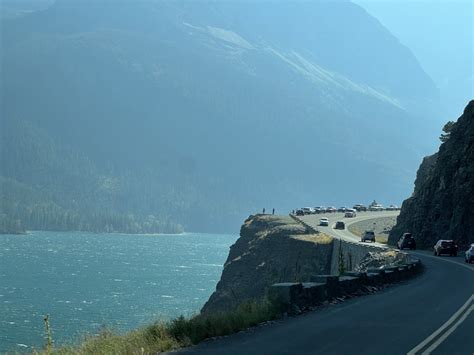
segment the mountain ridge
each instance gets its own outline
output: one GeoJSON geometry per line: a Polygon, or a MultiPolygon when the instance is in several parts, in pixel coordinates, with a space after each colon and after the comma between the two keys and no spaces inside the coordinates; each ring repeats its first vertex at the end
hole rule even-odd
{"type": "MultiPolygon", "coordinates": [[[[89,159],[98,170],[97,175],[135,176],[135,195],[149,197],[147,190],[172,192],[157,195],[155,204],[147,198],[139,213],[172,216],[187,229],[226,231],[239,225],[242,217],[269,204],[280,210],[305,202],[310,196],[327,202],[333,194],[326,189],[329,183],[338,185],[345,200],[367,199],[367,194],[379,195],[382,200],[401,200],[417,160],[431,146],[417,139],[421,132],[427,132],[425,119],[411,110],[411,101],[430,102],[436,98],[436,90],[413,56],[360,8],[348,2],[299,3],[294,9],[277,1],[271,7],[256,3],[239,5],[223,2],[188,3],[182,2],[125,2],[109,9],[112,2],[95,3],[89,7],[73,1],[58,1],[48,9],[2,23],[5,51],[1,52],[4,72],[2,117],[13,121],[18,117],[47,132],[54,140],[89,159]],[[340,162],[351,172],[351,179],[362,188],[356,193],[345,186],[346,177],[340,162]],[[292,165],[294,154],[300,157],[299,167],[305,167],[306,175],[292,165]],[[413,82],[409,90],[400,90],[399,85],[408,80],[413,82]],[[313,154],[302,154],[310,144],[315,146],[313,154]],[[379,42],[386,44],[381,52],[373,50],[379,42]],[[350,31],[341,27],[343,23],[349,24],[350,31]],[[140,180],[143,174],[155,177],[140,180]]],[[[112,212],[120,208],[113,198],[108,207],[112,212]]],[[[13,179],[19,177],[7,170],[1,174],[13,179]]]]}

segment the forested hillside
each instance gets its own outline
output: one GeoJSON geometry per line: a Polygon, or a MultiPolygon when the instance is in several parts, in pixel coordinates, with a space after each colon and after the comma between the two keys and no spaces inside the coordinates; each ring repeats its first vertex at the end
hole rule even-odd
{"type": "Polygon", "coordinates": [[[235,231],[243,217],[263,207],[286,211],[298,204],[340,204],[375,198],[396,203],[406,196],[419,158],[434,147],[420,138],[431,134],[422,107],[436,108],[437,90],[409,50],[363,10],[349,1],[319,2],[276,2],[94,1],[57,0],[50,8],[8,18],[1,22],[2,102],[2,146],[1,185],[3,217],[28,229],[146,232],[188,230],[207,231],[235,231]]]}

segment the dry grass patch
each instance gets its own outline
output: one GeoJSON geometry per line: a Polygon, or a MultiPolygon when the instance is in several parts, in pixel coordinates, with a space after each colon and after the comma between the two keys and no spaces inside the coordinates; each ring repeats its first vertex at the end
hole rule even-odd
{"type": "Polygon", "coordinates": [[[143,328],[122,335],[109,331],[104,331],[96,336],[86,337],[83,342],[76,346],[65,346],[57,348],[51,348],[42,352],[42,354],[86,355],[119,354],[154,354],[189,346],[195,344],[212,337],[228,335],[257,325],[261,323],[279,318],[283,312],[282,308],[266,299],[258,302],[251,302],[243,304],[236,309],[230,312],[205,315],[200,314],[190,318],[180,317],[168,322],[159,322],[143,328]]]}
{"type": "Polygon", "coordinates": [[[317,233],[319,234],[314,234],[296,235],[291,237],[294,239],[310,242],[317,244],[328,244],[332,242],[333,238],[330,236],[326,234],[322,233],[317,233]]]}

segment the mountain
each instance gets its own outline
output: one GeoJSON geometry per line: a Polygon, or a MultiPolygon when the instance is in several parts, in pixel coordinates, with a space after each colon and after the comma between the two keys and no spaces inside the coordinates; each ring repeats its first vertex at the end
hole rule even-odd
{"type": "Polygon", "coordinates": [[[470,101],[463,114],[448,131],[438,153],[424,159],[418,172],[413,195],[403,203],[396,225],[391,232],[389,238],[389,243],[394,246],[403,232],[412,232],[417,241],[417,245],[422,248],[432,248],[439,239],[453,239],[463,248],[473,242],[474,228],[474,212],[472,208],[474,201],[474,101],[470,101]]]}
{"type": "MultiPolygon", "coordinates": [[[[420,115],[419,106],[435,107],[438,92],[411,52],[364,10],[348,1],[295,2],[157,1],[94,1],[58,0],[49,8],[2,20],[2,144],[2,181],[10,181],[63,210],[56,218],[61,225],[68,214],[78,217],[68,228],[91,229],[85,221],[96,216],[95,230],[121,230],[119,219],[131,215],[138,231],[151,215],[160,225],[183,226],[187,230],[226,231],[235,230],[244,216],[265,206],[282,211],[304,204],[342,204],[371,199],[398,201],[408,194],[408,184],[420,158],[434,147],[429,139],[419,138],[434,136],[438,130],[429,123],[429,115],[420,115]]],[[[4,207],[7,212],[29,209],[28,198],[4,207]]],[[[27,221],[24,212],[14,218],[27,221]]]]}
{"type": "Polygon", "coordinates": [[[433,119],[441,123],[448,119],[457,119],[459,108],[474,96],[474,43],[473,39],[474,3],[470,0],[442,1],[405,1],[401,2],[391,1],[353,0],[358,4],[365,8],[406,45],[411,49],[426,71],[434,81],[440,92],[440,100],[443,108],[434,112],[433,119]]]}

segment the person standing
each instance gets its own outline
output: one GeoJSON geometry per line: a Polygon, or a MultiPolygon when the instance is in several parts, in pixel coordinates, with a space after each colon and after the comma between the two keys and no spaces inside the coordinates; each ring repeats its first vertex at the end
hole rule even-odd
{"type": "Polygon", "coordinates": [[[262,214],[265,214],[265,208],[263,208],[262,214]]]}
{"type": "Polygon", "coordinates": [[[273,208],[272,213],[273,216],[275,213],[275,208],[273,208]]]}

